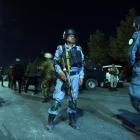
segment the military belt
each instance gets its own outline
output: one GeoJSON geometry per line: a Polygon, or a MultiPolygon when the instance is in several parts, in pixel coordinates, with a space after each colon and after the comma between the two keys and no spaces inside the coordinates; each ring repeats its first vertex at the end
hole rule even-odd
{"type": "Polygon", "coordinates": [[[74,75],[79,74],[79,71],[73,71],[75,72],[70,72],[70,76],[74,75]]]}

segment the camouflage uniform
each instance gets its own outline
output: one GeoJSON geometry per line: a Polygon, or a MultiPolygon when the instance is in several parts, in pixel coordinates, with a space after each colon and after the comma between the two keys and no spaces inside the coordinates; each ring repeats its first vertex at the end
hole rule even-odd
{"type": "Polygon", "coordinates": [[[10,67],[10,68],[8,72],[8,88],[14,89],[13,88],[13,81],[12,77],[13,67],[10,67]]]}
{"type": "Polygon", "coordinates": [[[1,67],[0,72],[0,74],[1,86],[3,86],[3,77],[2,79],[3,71],[1,67]]]}
{"type": "Polygon", "coordinates": [[[54,63],[51,59],[47,59],[49,60],[43,62],[40,68],[41,70],[42,68],[43,77],[42,88],[42,92],[44,96],[44,98],[49,98],[49,94],[48,91],[51,85],[51,83],[53,79],[52,78],[52,74],[54,71],[53,63],[54,63]]]}
{"type": "Polygon", "coordinates": [[[118,68],[115,67],[113,68],[114,67],[110,68],[110,72],[113,72],[115,74],[110,74],[110,87],[112,88],[116,88],[117,84],[117,76],[119,73],[119,72],[118,68]],[[114,86],[113,84],[114,82],[114,86]]]}

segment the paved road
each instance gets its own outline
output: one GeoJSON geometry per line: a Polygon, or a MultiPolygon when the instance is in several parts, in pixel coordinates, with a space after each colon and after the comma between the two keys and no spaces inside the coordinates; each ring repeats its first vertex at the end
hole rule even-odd
{"type": "Polygon", "coordinates": [[[42,103],[43,96],[41,92],[36,95],[32,96],[32,92],[33,86],[29,86],[30,90],[28,93],[24,93],[23,90],[21,95],[15,93],[14,91],[7,88],[7,84],[8,83],[4,82],[5,87],[0,87],[0,97],[6,101],[0,105],[0,140],[139,140],[140,138],[138,135],[129,131],[124,127],[123,128],[122,123],[129,123],[125,120],[133,121],[140,126],[139,114],[135,110],[131,105],[129,100],[128,91],[128,85],[126,85],[122,88],[118,88],[118,91],[111,92],[108,88],[102,88],[98,87],[93,91],[89,91],[85,90],[79,94],[78,103],[78,107],[76,119],[82,130],[76,130],[72,128],[68,125],[68,117],[67,110],[68,102],[66,99],[62,104],[62,105],[59,109],[59,113],[55,120],[55,127],[53,132],[49,132],[46,130],[48,114],[48,110],[51,104],[47,103],[42,103]]]}

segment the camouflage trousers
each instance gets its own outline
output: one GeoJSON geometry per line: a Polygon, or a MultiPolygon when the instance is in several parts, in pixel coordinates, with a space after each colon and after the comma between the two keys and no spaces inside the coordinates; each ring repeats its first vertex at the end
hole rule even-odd
{"type": "Polygon", "coordinates": [[[13,82],[12,78],[9,78],[8,83],[8,88],[14,89],[13,88],[13,82]]]}
{"type": "Polygon", "coordinates": [[[49,92],[48,92],[50,88],[52,80],[52,78],[50,77],[46,78],[45,78],[42,83],[42,92],[45,98],[48,98],[49,96],[49,92]]]}
{"type": "Polygon", "coordinates": [[[117,76],[111,75],[110,76],[110,87],[112,88],[116,88],[117,84],[117,76]]]}

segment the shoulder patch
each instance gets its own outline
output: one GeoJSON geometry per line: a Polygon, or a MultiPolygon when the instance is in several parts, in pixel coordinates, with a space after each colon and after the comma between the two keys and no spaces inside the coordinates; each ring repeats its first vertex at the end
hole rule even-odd
{"type": "Polygon", "coordinates": [[[129,41],[129,45],[132,45],[133,41],[132,37],[129,41]]]}

